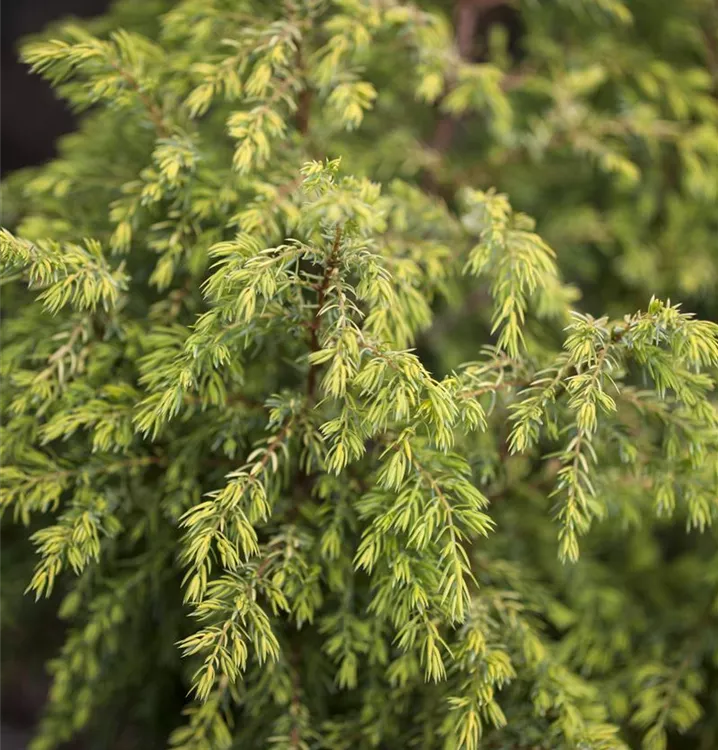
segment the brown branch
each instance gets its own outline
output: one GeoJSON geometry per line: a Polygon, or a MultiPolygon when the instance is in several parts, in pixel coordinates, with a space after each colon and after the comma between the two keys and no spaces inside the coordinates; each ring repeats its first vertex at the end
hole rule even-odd
{"type": "Polygon", "coordinates": [[[311,89],[304,87],[299,95],[296,117],[296,126],[301,135],[307,135],[309,128],[309,123],[311,106],[313,95],[311,89]]]}
{"type": "Polygon", "coordinates": [[[129,72],[110,62],[112,68],[117,71],[125,81],[137,94],[142,103],[145,107],[159,137],[166,138],[171,135],[171,131],[164,118],[161,108],[146,94],[142,90],[139,81],[129,72]]]}
{"type": "MultiPolygon", "coordinates": [[[[276,435],[268,444],[263,457],[259,463],[260,468],[259,471],[264,471],[271,458],[277,451],[281,443],[284,441],[294,424],[294,419],[290,418],[287,422],[276,435]]],[[[249,472],[255,474],[260,472],[249,472]]]]}
{"type": "MultiPolygon", "coordinates": [[[[481,13],[491,8],[505,4],[504,0],[458,0],[455,11],[456,42],[460,58],[467,61],[472,59],[475,34],[479,17],[481,13]]],[[[445,152],[450,148],[455,132],[457,121],[452,115],[445,115],[438,121],[432,142],[432,148],[441,153],[445,152]]]]}
{"type": "MultiPolygon", "coordinates": [[[[301,135],[306,136],[309,130],[309,123],[313,93],[308,84],[304,76],[303,87],[299,94],[297,105],[296,120],[296,125],[297,129],[301,135]]],[[[300,75],[304,72],[304,65],[301,46],[300,44],[297,49],[297,55],[296,59],[297,69],[300,75]]]]}
{"type": "MultiPolygon", "coordinates": [[[[474,40],[479,18],[484,13],[490,9],[509,4],[504,0],[458,0],[454,12],[455,37],[457,49],[461,60],[470,61],[474,58],[474,40]]],[[[444,114],[439,119],[429,146],[435,153],[442,154],[448,152],[454,139],[459,121],[454,115],[444,114]]],[[[449,194],[430,170],[424,174],[424,188],[446,200],[449,194]]],[[[505,92],[519,86],[524,77],[518,73],[505,75],[500,86],[505,92]]],[[[452,87],[454,81],[448,81],[447,90],[452,87]]]]}
{"type": "Polygon", "coordinates": [[[264,210],[274,211],[278,207],[279,203],[289,196],[292,193],[304,182],[304,176],[300,174],[299,176],[283,184],[278,188],[276,196],[270,200],[258,203],[257,206],[264,210]]]}
{"type": "MultiPolygon", "coordinates": [[[[313,353],[319,350],[320,346],[318,333],[321,322],[321,311],[323,307],[327,290],[336,265],[342,234],[342,226],[337,226],[331,251],[326,263],[324,274],[318,290],[317,305],[310,329],[310,351],[313,353]]],[[[307,382],[307,395],[310,402],[314,400],[316,385],[316,378],[318,366],[314,364],[310,364],[307,382]]]]}
{"type": "Polygon", "coordinates": [[[527,384],[523,381],[518,381],[508,380],[486,385],[471,391],[461,392],[458,394],[465,398],[476,398],[489,393],[494,393],[504,389],[518,387],[527,384]]]}
{"type": "Polygon", "coordinates": [[[66,355],[70,355],[73,360],[71,372],[75,369],[74,361],[76,358],[73,354],[73,349],[77,341],[86,330],[87,319],[83,318],[72,330],[67,342],[60,347],[52,354],[48,358],[48,366],[36,375],[34,380],[37,381],[47,380],[56,370],[58,373],[58,378],[62,383],[64,370],[63,363],[63,359],[66,355]]]}
{"type": "Polygon", "coordinates": [[[269,555],[261,562],[257,569],[256,574],[257,579],[260,580],[266,571],[272,559],[272,555],[269,555]]]}
{"type": "MultiPolygon", "coordinates": [[[[456,41],[459,55],[462,59],[470,59],[476,25],[481,4],[478,0],[458,0],[455,10],[456,41]]],[[[431,149],[440,154],[446,153],[450,148],[456,132],[457,120],[452,115],[444,114],[438,119],[430,145],[431,149]]],[[[444,197],[439,184],[432,172],[426,172],[423,181],[425,189],[444,197]]]]}

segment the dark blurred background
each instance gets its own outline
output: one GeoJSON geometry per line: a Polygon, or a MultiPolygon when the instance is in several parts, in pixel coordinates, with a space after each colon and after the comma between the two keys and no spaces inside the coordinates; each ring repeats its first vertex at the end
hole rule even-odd
{"type": "MultiPolygon", "coordinates": [[[[27,35],[40,31],[51,22],[67,16],[86,17],[101,14],[109,4],[109,0],[0,0],[0,168],[3,176],[22,167],[41,164],[53,156],[56,138],[73,129],[74,120],[61,101],[55,98],[49,86],[38,77],[31,75],[18,58],[17,42],[27,35]]],[[[15,660],[12,654],[3,651],[2,694],[0,704],[0,749],[5,750],[26,750],[47,691],[47,681],[42,658],[30,665],[26,659],[15,660]]],[[[50,633],[46,633],[48,640],[54,639],[50,633]]],[[[40,647],[35,650],[42,653],[45,649],[40,647]]]]}
{"type": "Polygon", "coordinates": [[[30,75],[18,59],[17,44],[22,37],[40,31],[51,22],[67,16],[86,17],[101,14],[109,4],[109,0],[0,0],[0,54],[1,58],[0,83],[0,168],[4,174],[25,166],[43,163],[53,155],[56,137],[73,129],[73,118],[62,103],[55,98],[49,86],[38,77],[30,75]]]}

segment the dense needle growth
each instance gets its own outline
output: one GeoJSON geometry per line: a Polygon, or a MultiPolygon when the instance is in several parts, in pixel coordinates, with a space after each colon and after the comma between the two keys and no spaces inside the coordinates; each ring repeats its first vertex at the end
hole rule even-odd
{"type": "Polygon", "coordinates": [[[23,59],[83,115],[79,131],[64,138],[55,161],[6,180],[0,248],[3,287],[2,408],[3,615],[10,645],[18,624],[57,610],[68,629],[49,666],[52,685],[32,750],[56,748],[80,732],[92,748],[275,749],[613,750],[718,747],[718,551],[713,521],[718,511],[718,415],[713,394],[718,357],[715,293],[718,166],[718,11],[710,0],[664,3],[646,0],[520,1],[507,16],[502,2],[410,3],[397,0],[122,0],[105,19],[56,28],[23,46],[23,59]],[[21,604],[25,586],[36,609],[21,604]]]}

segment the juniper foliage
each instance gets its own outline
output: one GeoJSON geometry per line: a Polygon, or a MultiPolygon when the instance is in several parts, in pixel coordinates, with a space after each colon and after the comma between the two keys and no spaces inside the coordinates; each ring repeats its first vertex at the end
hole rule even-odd
{"type": "Polygon", "coordinates": [[[392,0],[122,0],[106,18],[57,28],[23,46],[24,60],[83,115],[79,132],[65,137],[54,162],[10,177],[4,184],[2,406],[3,617],[17,609],[16,580],[68,622],[64,643],[49,665],[53,683],[32,750],[50,750],[83,731],[97,747],[119,745],[205,750],[228,748],[624,749],[711,748],[718,746],[718,559],[713,521],[718,511],[718,414],[712,393],[718,357],[715,230],[718,175],[718,17],[711,1],[589,0],[519,4],[522,50],[510,52],[505,26],[493,25],[475,48],[469,33],[492,3],[460,0],[454,10],[439,3],[392,0]],[[703,319],[666,298],[681,295],[703,319]]]}

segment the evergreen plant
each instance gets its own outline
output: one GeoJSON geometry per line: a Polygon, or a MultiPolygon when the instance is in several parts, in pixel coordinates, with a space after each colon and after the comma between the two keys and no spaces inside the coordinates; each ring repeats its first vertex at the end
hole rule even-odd
{"type": "Polygon", "coordinates": [[[713,395],[718,357],[715,293],[718,276],[718,11],[712,0],[522,0],[509,10],[497,1],[309,0],[121,0],[103,19],[62,25],[23,45],[23,59],[82,115],[79,130],[62,139],[56,160],[5,180],[2,234],[2,466],[4,655],[37,618],[57,611],[67,630],[48,668],[53,681],[32,750],[51,750],[82,733],[90,748],[258,749],[713,750],[718,746],[718,479],[718,413],[713,395]],[[22,605],[25,585],[38,604],[22,605]]]}

